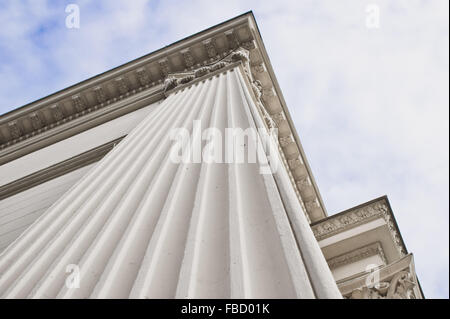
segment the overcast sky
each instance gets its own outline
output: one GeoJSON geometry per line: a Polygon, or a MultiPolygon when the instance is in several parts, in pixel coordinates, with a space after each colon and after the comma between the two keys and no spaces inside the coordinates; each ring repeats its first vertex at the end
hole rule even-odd
{"type": "Polygon", "coordinates": [[[250,10],[254,12],[273,66],[329,214],[336,213],[385,194],[388,196],[407,247],[415,256],[416,269],[426,297],[449,298],[449,120],[449,29],[447,0],[338,1],[334,0],[218,1],[206,0],[184,1],[128,1],[29,1],[1,0],[0,5],[0,114],[6,112],[153,51],[180,39],[250,10]],[[78,4],[80,9],[80,29],[67,29],[65,8],[68,3],[78,4]],[[379,28],[367,28],[367,9],[371,3],[379,7],[379,28]]]}

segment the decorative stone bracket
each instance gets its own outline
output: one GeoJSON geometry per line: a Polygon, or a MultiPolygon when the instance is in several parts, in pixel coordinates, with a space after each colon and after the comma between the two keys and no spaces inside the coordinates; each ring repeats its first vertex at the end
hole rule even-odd
{"type": "Polygon", "coordinates": [[[351,278],[347,280],[338,281],[338,286],[344,298],[351,299],[420,299],[424,297],[419,285],[415,271],[413,255],[409,254],[388,265],[372,269],[371,272],[367,272],[355,278],[351,278]]]}
{"type": "Polygon", "coordinates": [[[204,76],[215,71],[220,70],[227,66],[236,62],[241,61],[248,64],[249,58],[249,52],[242,47],[237,49],[226,56],[225,57],[214,62],[190,71],[183,72],[173,73],[168,74],[164,81],[164,90],[166,95],[168,95],[175,89],[196,79],[204,76]]]}
{"type": "Polygon", "coordinates": [[[379,283],[374,285],[374,287],[365,287],[355,290],[346,298],[351,299],[416,299],[414,288],[416,284],[413,277],[409,271],[402,271],[393,276],[393,278],[389,281],[382,281],[379,283]]]}

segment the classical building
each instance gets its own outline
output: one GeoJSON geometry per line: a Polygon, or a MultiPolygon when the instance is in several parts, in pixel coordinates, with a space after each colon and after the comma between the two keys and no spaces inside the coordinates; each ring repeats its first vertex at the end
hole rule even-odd
{"type": "Polygon", "coordinates": [[[413,255],[407,252],[387,198],[382,197],[335,215],[328,216],[299,140],[252,13],[246,13],[116,68],[0,116],[0,297],[5,298],[369,298],[423,298],[414,269],[413,255]],[[219,141],[228,129],[245,130],[246,136],[232,146],[234,151],[249,154],[244,161],[237,161],[235,154],[222,162],[214,156],[227,151],[227,146],[219,141]],[[182,129],[189,134],[188,139],[175,142],[173,133],[182,129]],[[189,145],[189,156],[174,160],[189,145]],[[256,161],[249,161],[251,149],[257,150],[256,161]],[[213,160],[205,160],[205,154],[213,154],[213,160]],[[201,150],[196,162],[195,146],[201,150]],[[174,145],[182,146],[174,153],[174,145]]]}

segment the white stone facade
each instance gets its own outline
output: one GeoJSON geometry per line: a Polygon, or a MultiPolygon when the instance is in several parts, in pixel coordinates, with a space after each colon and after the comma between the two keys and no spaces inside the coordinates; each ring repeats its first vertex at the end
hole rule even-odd
{"type": "Polygon", "coordinates": [[[252,14],[248,13],[223,23],[198,34],[0,117],[0,297],[5,298],[340,298],[423,298],[414,270],[412,255],[407,253],[386,197],[381,198],[334,216],[328,217],[279,87],[252,14]],[[175,163],[170,158],[172,142],[170,136],[173,129],[184,128],[194,137],[196,120],[223,133],[228,128],[262,130],[241,146],[246,151],[275,128],[279,134],[270,140],[276,151],[274,157],[265,147],[263,158],[254,163],[175,163]],[[80,275],[77,288],[68,285],[67,266],[77,268],[80,275]],[[272,174],[261,174],[261,166],[268,164],[278,167],[272,174]],[[375,286],[369,283],[375,275],[375,286]]]}

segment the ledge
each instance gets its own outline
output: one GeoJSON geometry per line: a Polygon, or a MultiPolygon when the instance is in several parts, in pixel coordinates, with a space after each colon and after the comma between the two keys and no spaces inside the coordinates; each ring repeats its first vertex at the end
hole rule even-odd
{"type": "Polygon", "coordinates": [[[88,151],[56,164],[43,169],[7,184],[0,186],[0,200],[9,197],[33,187],[45,182],[66,174],[80,168],[96,162],[102,158],[118,143],[124,138],[122,137],[119,138],[88,151]]]}

